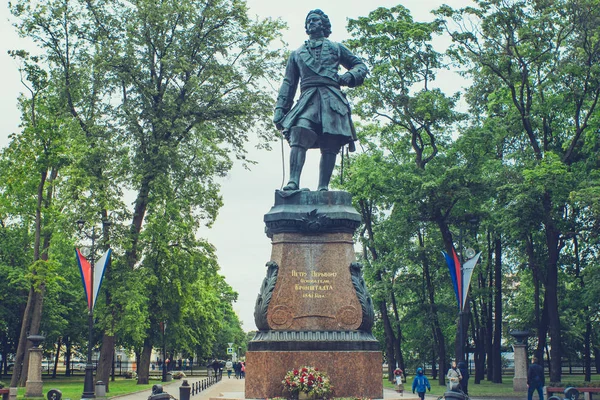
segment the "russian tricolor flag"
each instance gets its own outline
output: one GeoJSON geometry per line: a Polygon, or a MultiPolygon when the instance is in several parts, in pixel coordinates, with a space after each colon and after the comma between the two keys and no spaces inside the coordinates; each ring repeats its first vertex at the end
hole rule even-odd
{"type": "Polygon", "coordinates": [[[80,269],[82,280],[89,310],[93,310],[103,278],[104,272],[109,262],[111,253],[111,249],[108,249],[106,253],[95,263],[93,271],[93,289],[92,286],[92,269],[91,264],[81,253],[79,249],[75,248],[77,261],[80,269]]]}
{"type": "Polygon", "coordinates": [[[442,251],[447,263],[452,281],[455,294],[459,308],[459,310],[463,310],[465,306],[473,270],[482,252],[480,252],[463,264],[461,271],[461,265],[455,249],[452,247],[452,255],[442,251]]]}

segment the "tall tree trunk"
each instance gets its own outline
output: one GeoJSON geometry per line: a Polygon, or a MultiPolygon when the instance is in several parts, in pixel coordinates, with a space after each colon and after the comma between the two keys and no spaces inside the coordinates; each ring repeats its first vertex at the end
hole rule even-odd
{"type": "MultiPolygon", "coordinates": [[[[102,340],[96,374],[96,379],[105,383],[107,392],[110,392],[109,377],[114,365],[115,342],[114,329],[114,322],[115,316],[113,315],[111,321],[113,325],[109,330],[104,330],[102,340]]],[[[107,289],[105,292],[106,307],[111,313],[115,313],[112,306],[112,298],[110,290],[112,277],[112,262],[109,262],[104,275],[104,284],[107,289]]],[[[109,225],[103,224],[102,233],[104,246],[102,250],[107,251],[110,246],[108,244],[110,239],[109,230],[109,225]]],[[[103,222],[108,220],[108,214],[105,208],[101,212],[103,222]]]]}
{"type": "MultiPolygon", "coordinates": [[[[584,382],[591,382],[591,342],[592,326],[590,318],[590,312],[587,303],[584,307],[584,311],[583,315],[585,316],[586,326],[584,337],[584,352],[583,356],[584,360],[584,382]]],[[[574,236],[573,240],[576,270],[576,275],[579,280],[582,290],[585,286],[585,282],[581,274],[581,265],[579,253],[579,248],[577,236],[574,236]]]]}
{"type": "Polygon", "coordinates": [[[535,355],[538,359],[540,365],[544,366],[544,352],[547,351],[547,340],[546,340],[548,325],[548,308],[546,305],[546,296],[544,296],[544,300],[541,312],[541,316],[540,321],[538,327],[538,346],[535,352],[535,355]]]}
{"type": "Polygon", "coordinates": [[[395,295],[393,289],[390,294],[394,316],[394,320],[396,327],[396,341],[394,342],[394,346],[395,358],[399,368],[404,371],[405,369],[404,361],[402,352],[401,348],[402,338],[402,334],[401,325],[398,312],[395,295]]]}
{"type": "Polygon", "coordinates": [[[495,258],[494,269],[495,298],[494,305],[494,328],[493,351],[493,383],[502,383],[502,362],[501,349],[502,327],[502,246],[501,237],[496,237],[494,241],[495,258]]]}
{"type": "MultiPolygon", "coordinates": [[[[31,326],[36,305],[39,304],[37,292],[38,288],[32,286],[29,292],[27,304],[22,322],[17,351],[15,358],[15,364],[10,386],[15,388],[17,385],[24,386],[27,379],[28,357],[28,351],[31,347],[27,340],[27,335],[38,334],[39,331],[33,330],[31,326]]],[[[35,222],[34,257],[33,263],[40,259],[41,227],[42,222],[41,220],[43,200],[45,183],[48,177],[48,170],[44,169],[41,173],[37,191],[37,198],[35,222]]]]}
{"type": "MultiPolygon", "coordinates": [[[[424,237],[421,231],[418,231],[418,237],[420,249],[419,254],[420,259],[423,269],[423,275],[426,287],[426,293],[429,305],[429,318],[434,334],[434,343],[437,344],[437,352],[439,356],[439,361],[440,369],[442,372],[446,364],[446,350],[445,339],[439,321],[435,299],[435,289],[432,280],[430,271],[429,260],[426,255],[425,248],[424,237]]],[[[439,385],[445,385],[445,373],[439,373],[439,385]]]]}
{"type": "MultiPolygon", "coordinates": [[[[452,235],[440,209],[435,209],[433,217],[439,228],[445,248],[445,249],[448,254],[452,254],[453,247],[452,235]]],[[[448,366],[446,353],[445,348],[445,341],[440,327],[438,334],[440,335],[440,369],[442,373],[440,373],[439,381],[440,385],[445,385],[445,375],[443,372],[448,366]]]]}
{"type": "Polygon", "coordinates": [[[551,349],[550,350],[550,382],[561,382],[561,360],[562,350],[560,317],[558,299],[558,265],[559,257],[563,244],[560,239],[560,234],[553,217],[554,210],[550,193],[546,192],[542,198],[542,204],[544,212],[544,219],[547,256],[546,263],[546,274],[544,300],[544,306],[546,310],[551,349]]]}
{"type": "MultiPolygon", "coordinates": [[[[43,300],[44,299],[45,285],[41,283],[36,290],[34,294],[34,299],[32,312],[30,326],[30,330],[29,334],[34,335],[39,334],[42,314],[43,300]]],[[[28,343],[24,356],[23,361],[23,370],[20,376],[19,382],[19,386],[23,387],[26,383],[28,377],[29,355],[29,350],[32,346],[28,343]]]]}
{"type": "MultiPolygon", "coordinates": [[[[386,351],[388,366],[388,380],[393,383],[394,380],[394,371],[396,362],[394,350],[394,343],[396,340],[387,309],[388,308],[386,303],[383,299],[378,302],[378,307],[380,312],[384,329],[384,333],[386,338],[386,351]]],[[[378,280],[382,280],[380,276],[378,280]]]]}
{"type": "Polygon", "coordinates": [[[138,377],[137,384],[149,384],[149,372],[151,359],[152,345],[148,336],[144,341],[143,349],[139,358],[139,362],[137,367],[138,377]]]}
{"type": "Polygon", "coordinates": [[[34,306],[35,296],[35,291],[33,287],[30,287],[27,304],[24,313],[20,332],[18,345],[13,369],[13,373],[10,384],[11,387],[17,387],[20,381],[20,378],[23,371],[24,358],[27,347],[27,333],[29,330],[29,326],[31,319],[31,311],[34,306]]]}
{"type": "MultiPolygon", "coordinates": [[[[484,376],[484,367],[486,354],[485,351],[485,329],[484,324],[479,317],[481,315],[483,318],[483,313],[479,313],[477,309],[477,305],[475,301],[471,301],[473,311],[471,314],[471,332],[475,346],[473,354],[475,368],[474,381],[475,385],[480,383],[484,376]]],[[[467,368],[469,366],[467,357],[467,368]]]]}
{"type": "MultiPolygon", "coordinates": [[[[474,384],[478,384],[485,379],[485,370],[486,358],[488,353],[487,342],[487,334],[490,321],[488,318],[488,305],[486,296],[481,295],[478,303],[472,300],[472,306],[473,310],[476,310],[478,304],[480,308],[479,312],[475,311],[472,313],[473,319],[472,326],[474,327],[472,335],[475,341],[475,350],[474,354],[475,368],[474,384]]],[[[489,288],[487,280],[488,271],[483,269],[483,263],[479,269],[477,282],[482,293],[485,293],[489,288]]],[[[488,265],[489,270],[489,263],[484,265],[488,265]]]]}
{"type": "Polygon", "coordinates": [[[102,381],[106,386],[106,390],[109,391],[109,387],[110,375],[112,367],[114,363],[114,356],[115,336],[109,335],[105,332],[102,338],[102,345],[97,366],[96,376],[96,380],[102,381]]]}
{"type": "Polygon", "coordinates": [[[141,231],[144,218],[149,199],[150,187],[150,183],[154,180],[154,175],[150,174],[147,174],[142,181],[135,203],[132,224],[130,228],[130,250],[126,250],[126,257],[129,268],[133,270],[138,258],[137,250],[138,252],[139,235],[141,231]]]}
{"type": "MultiPolygon", "coordinates": [[[[376,302],[380,312],[384,329],[386,344],[386,350],[388,361],[388,378],[391,382],[395,381],[393,372],[395,367],[394,343],[397,341],[389,318],[387,302],[383,299],[378,299],[376,302]]],[[[363,249],[366,258],[367,252],[370,254],[373,261],[378,261],[378,253],[375,247],[367,243],[375,243],[372,221],[372,209],[371,205],[363,200],[359,200],[359,205],[364,225],[362,236],[367,235],[363,249]]],[[[377,271],[374,275],[377,282],[383,282],[381,271],[377,271]]]]}
{"type": "Polygon", "coordinates": [[[546,228],[547,235],[548,251],[547,276],[546,289],[545,293],[547,300],[546,304],[548,308],[548,325],[551,348],[550,349],[550,382],[560,382],[562,373],[561,368],[561,339],[560,316],[558,301],[558,259],[560,250],[559,243],[559,232],[548,226],[546,228]]]}
{"type": "Polygon", "coordinates": [[[71,374],[71,362],[72,348],[72,344],[70,336],[66,336],[65,339],[65,359],[66,367],[65,376],[70,378],[71,374]]]}
{"type": "Polygon", "coordinates": [[[488,230],[487,235],[487,263],[488,285],[488,291],[486,313],[487,313],[486,336],[485,343],[487,359],[487,374],[486,379],[491,382],[493,381],[494,361],[493,341],[494,329],[494,306],[495,282],[495,265],[493,262],[493,251],[491,231],[488,230]]]}
{"type": "Polygon", "coordinates": [[[55,357],[54,356],[52,379],[56,379],[57,372],[58,366],[60,359],[60,352],[62,345],[62,337],[59,337],[57,341],[56,348],[56,352],[55,357]]]}
{"type": "Polygon", "coordinates": [[[591,362],[591,341],[592,325],[589,319],[589,314],[586,314],[586,330],[584,338],[584,381],[591,382],[591,369],[592,371],[591,362]]]}

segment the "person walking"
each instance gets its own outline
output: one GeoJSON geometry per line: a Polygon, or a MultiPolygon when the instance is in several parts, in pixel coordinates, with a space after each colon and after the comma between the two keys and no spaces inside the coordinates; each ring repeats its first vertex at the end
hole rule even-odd
{"type": "Polygon", "coordinates": [[[461,390],[460,389],[460,382],[462,378],[462,375],[459,369],[458,369],[456,361],[453,361],[451,367],[448,371],[446,376],[448,380],[448,390],[455,391],[461,390]]]}
{"type": "Polygon", "coordinates": [[[426,390],[430,391],[431,387],[428,378],[423,374],[423,369],[419,367],[416,371],[416,375],[413,380],[412,387],[412,393],[414,394],[416,389],[416,391],[421,400],[424,400],[426,390]]]}
{"type": "Polygon", "coordinates": [[[529,366],[527,375],[528,393],[528,400],[532,400],[534,390],[537,390],[539,398],[539,400],[543,400],[543,388],[545,381],[544,370],[542,366],[537,363],[537,357],[533,356],[532,359],[532,364],[529,366]]]}
{"type": "Polygon", "coordinates": [[[231,377],[232,370],[233,368],[233,364],[231,360],[228,360],[225,365],[226,371],[227,369],[227,373],[229,380],[231,377]]]}
{"type": "Polygon", "coordinates": [[[462,378],[460,381],[460,386],[464,394],[468,395],[468,381],[470,376],[468,370],[466,362],[462,361],[458,363],[458,370],[460,371],[462,378]]]}

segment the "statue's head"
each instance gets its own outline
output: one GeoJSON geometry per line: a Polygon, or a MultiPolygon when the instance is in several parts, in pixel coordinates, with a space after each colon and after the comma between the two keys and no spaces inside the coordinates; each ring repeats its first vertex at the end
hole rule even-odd
{"type": "Polygon", "coordinates": [[[324,38],[325,37],[329,37],[331,33],[331,25],[330,21],[328,17],[323,11],[319,9],[317,9],[309,11],[305,20],[305,29],[307,34],[309,34],[308,29],[308,20],[311,15],[317,15],[321,18],[324,38]]]}

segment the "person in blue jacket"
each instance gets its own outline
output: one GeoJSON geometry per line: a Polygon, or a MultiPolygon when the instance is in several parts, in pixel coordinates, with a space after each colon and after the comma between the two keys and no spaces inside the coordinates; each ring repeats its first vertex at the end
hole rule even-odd
{"type": "Polygon", "coordinates": [[[416,375],[413,380],[412,387],[412,392],[415,393],[415,389],[421,400],[424,400],[426,390],[430,391],[431,387],[428,378],[423,374],[423,369],[419,367],[416,371],[416,375]]]}

